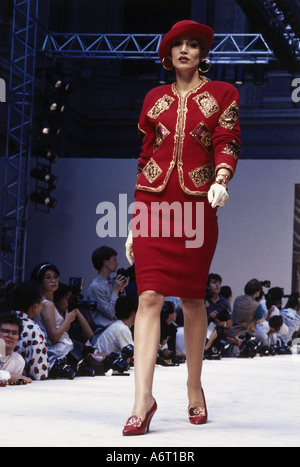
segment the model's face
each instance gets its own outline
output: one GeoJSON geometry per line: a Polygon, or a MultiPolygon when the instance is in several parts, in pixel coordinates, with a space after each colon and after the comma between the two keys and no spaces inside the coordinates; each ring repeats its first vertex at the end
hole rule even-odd
{"type": "Polygon", "coordinates": [[[55,272],[51,270],[47,270],[41,283],[45,292],[52,292],[56,291],[59,285],[59,277],[55,272]]]}
{"type": "Polygon", "coordinates": [[[190,36],[183,36],[176,39],[173,43],[171,49],[171,55],[172,61],[174,68],[180,71],[187,71],[192,70],[199,67],[199,65],[201,58],[201,53],[202,55],[200,44],[197,39],[190,36]]]}

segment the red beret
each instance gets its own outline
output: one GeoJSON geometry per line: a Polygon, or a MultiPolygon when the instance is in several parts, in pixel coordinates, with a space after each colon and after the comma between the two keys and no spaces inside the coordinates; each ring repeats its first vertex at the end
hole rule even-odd
{"type": "Polygon", "coordinates": [[[171,46],[175,39],[181,36],[192,36],[201,40],[205,47],[203,51],[203,56],[207,55],[212,46],[214,37],[214,31],[209,27],[191,20],[182,20],[184,21],[177,22],[166,35],[162,38],[159,48],[159,57],[161,61],[170,55],[171,46]]]}

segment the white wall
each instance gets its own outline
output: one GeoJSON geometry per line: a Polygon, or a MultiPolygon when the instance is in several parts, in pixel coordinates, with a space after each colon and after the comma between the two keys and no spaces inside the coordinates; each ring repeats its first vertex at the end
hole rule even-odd
{"type": "MultiPolygon", "coordinates": [[[[220,233],[219,242],[211,270],[220,274],[223,278],[223,284],[232,286],[234,296],[243,293],[244,284],[254,276],[260,280],[270,280],[273,286],[284,287],[286,294],[291,292],[294,198],[294,184],[300,182],[300,160],[240,160],[235,178],[230,184],[230,202],[224,207],[219,209],[219,217],[220,233]]],[[[27,276],[37,263],[50,260],[60,268],[62,281],[68,281],[69,276],[79,276],[84,278],[85,285],[84,292],[95,274],[90,258],[93,250],[102,244],[106,244],[116,249],[119,254],[119,267],[128,267],[124,252],[125,238],[98,238],[96,231],[96,225],[101,216],[96,214],[96,207],[100,202],[111,201],[118,207],[119,194],[128,194],[128,206],[133,200],[133,190],[136,172],[136,159],[60,159],[52,170],[60,179],[53,195],[58,201],[57,207],[48,214],[37,212],[33,205],[30,210],[29,221],[27,258],[27,276]]]]}

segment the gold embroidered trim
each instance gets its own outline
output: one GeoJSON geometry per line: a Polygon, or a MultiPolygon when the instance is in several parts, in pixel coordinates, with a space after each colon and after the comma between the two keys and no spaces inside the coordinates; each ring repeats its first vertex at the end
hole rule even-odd
{"type": "Polygon", "coordinates": [[[163,171],[162,170],[154,160],[152,157],[145,166],[143,170],[143,173],[146,178],[151,184],[160,176],[163,171]]]}
{"type": "Polygon", "coordinates": [[[231,143],[227,143],[223,150],[221,151],[223,154],[227,154],[231,156],[235,159],[237,160],[240,156],[240,145],[236,140],[232,140],[232,142],[231,143]]]}
{"type": "Polygon", "coordinates": [[[166,95],[163,96],[163,97],[159,99],[147,114],[147,116],[151,118],[156,119],[164,112],[170,108],[175,99],[173,97],[166,95]]]}
{"type": "Polygon", "coordinates": [[[221,109],[220,108],[217,101],[216,100],[209,92],[206,91],[202,93],[193,98],[194,102],[195,101],[206,118],[208,118],[219,111],[221,109]]]}
{"type": "Polygon", "coordinates": [[[205,125],[205,124],[202,120],[197,126],[194,130],[190,132],[191,136],[203,147],[208,154],[209,154],[212,148],[212,136],[211,134],[205,125]]]}
{"type": "Polygon", "coordinates": [[[165,139],[170,133],[170,132],[165,126],[160,123],[157,125],[156,132],[156,139],[154,145],[154,152],[156,152],[159,148],[165,139]]]}
{"type": "Polygon", "coordinates": [[[219,125],[224,128],[231,130],[235,126],[238,121],[239,115],[239,110],[238,105],[236,101],[233,101],[231,105],[223,112],[219,119],[219,125]]]}
{"type": "Polygon", "coordinates": [[[222,163],[217,166],[216,165],[215,172],[216,176],[217,174],[217,173],[220,168],[224,168],[228,169],[231,173],[231,178],[233,177],[234,173],[234,168],[228,164],[224,163],[222,163]]]}
{"type": "Polygon", "coordinates": [[[139,125],[138,126],[138,133],[140,138],[143,144],[144,140],[144,138],[145,138],[147,134],[144,130],[143,131],[139,125]]]}
{"type": "Polygon", "coordinates": [[[214,170],[212,165],[211,163],[204,166],[196,168],[188,173],[191,179],[196,187],[197,188],[204,185],[210,181],[214,179],[214,170]]]}

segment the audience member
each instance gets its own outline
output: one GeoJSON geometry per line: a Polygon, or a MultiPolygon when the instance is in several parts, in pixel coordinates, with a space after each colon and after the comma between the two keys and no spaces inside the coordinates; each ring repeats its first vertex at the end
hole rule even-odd
{"type": "Polygon", "coordinates": [[[243,343],[239,338],[239,336],[249,333],[256,337],[256,326],[258,321],[264,320],[264,313],[262,307],[258,301],[256,300],[260,295],[262,287],[261,282],[256,279],[248,281],[244,289],[244,295],[239,296],[235,299],[232,314],[233,323],[228,341],[233,343],[234,345],[230,354],[232,356],[239,356],[239,351],[238,347],[243,343]]]}
{"type": "Polygon", "coordinates": [[[94,345],[100,352],[108,353],[115,352],[121,352],[124,347],[130,344],[134,345],[131,329],[134,325],[138,304],[138,300],[131,297],[121,296],[116,300],[115,311],[117,320],[105,329],[97,339],[94,345]]]}
{"type": "Polygon", "coordinates": [[[257,323],[256,332],[256,338],[260,345],[260,347],[264,347],[268,348],[273,347],[277,344],[278,334],[283,323],[282,317],[277,315],[273,315],[269,320],[270,321],[265,320],[257,323]]]}
{"type": "Polygon", "coordinates": [[[113,249],[106,246],[102,246],[94,251],[92,255],[92,262],[94,267],[97,271],[97,275],[89,286],[88,288],[87,297],[88,300],[97,302],[97,308],[95,311],[91,311],[91,316],[95,326],[94,332],[96,336],[100,334],[110,325],[116,321],[115,306],[119,294],[123,292],[129,281],[130,280],[119,273],[114,280],[109,276],[116,272],[118,264],[117,257],[117,252],[113,249]]]}
{"type": "Polygon", "coordinates": [[[228,334],[228,330],[232,327],[232,315],[231,306],[228,300],[220,294],[222,279],[219,274],[210,273],[207,281],[206,304],[207,316],[208,314],[209,332],[208,341],[206,345],[206,349],[207,351],[213,340],[212,336],[220,340],[226,340],[228,334]]]}
{"type": "MultiPolygon", "coordinates": [[[[261,301],[261,305],[264,311],[264,314],[266,321],[269,321],[271,317],[275,316],[279,316],[282,305],[282,301],[284,294],[283,289],[279,287],[274,287],[270,289],[267,293],[266,298],[261,301]]],[[[288,335],[288,328],[283,321],[279,332],[280,336],[288,335]]]]}
{"type": "MultiPolygon", "coordinates": [[[[68,334],[71,339],[76,347],[82,349],[84,345],[91,345],[92,340],[94,335],[93,331],[87,320],[83,314],[78,308],[73,308],[76,312],[76,319],[72,322],[68,331],[68,334]]],[[[54,303],[60,315],[64,318],[70,307],[70,300],[72,296],[72,290],[71,286],[61,283],[59,283],[58,289],[54,292],[53,297],[54,303]]]]}
{"type": "Polygon", "coordinates": [[[221,286],[220,292],[222,296],[226,299],[227,299],[231,306],[232,300],[232,291],[230,286],[221,286]]]}
{"type": "Polygon", "coordinates": [[[282,342],[286,345],[293,340],[292,339],[298,335],[300,328],[300,317],[298,313],[300,308],[299,298],[295,296],[291,296],[288,300],[284,308],[280,311],[280,315],[281,315],[285,324],[288,328],[288,332],[284,335],[281,336],[282,342]]]}
{"type": "Polygon", "coordinates": [[[23,327],[22,320],[13,313],[2,313],[0,316],[0,338],[4,340],[5,344],[5,357],[0,360],[0,380],[4,380],[10,383],[17,383],[20,381],[27,383],[31,383],[32,379],[25,376],[23,374],[25,366],[25,362],[21,355],[14,351],[18,343],[21,333],[22,335],[23,327]]]}
{"type": "Polygon", "coordinates": [[[76,318],[77,311],[67,312],[64,318],[60,315],[54,304],[54,292],[58,289],[59,283],[59,271],[55,265],[47,263],[43,263],[43,264],[36,266],[32,273],[31,278],[34,280],[38,280],[42,285],[44,299],[42,303],[43,306],[40,315],[35,318],[35,320],[45,333],[47,341],[47,347],[50,366],[51,368],[56,360],[63,358],[74,348],[73,343],[68,334],[68,331],[72,323],[76,318]]]}
{"type": "Polygon", "coordinates": [[[169,327],[170,336],[168,340],[168,348],[169,352],[175,354],[176,352],[176,341],[177,327],[176,321],[177,313],[175,305],[172,301],[166,300],[165,301],[161,311],[161,319],[166,322],[169,327]]]}
{"type": "Polygon", "coordinates": [[[42,303],[43,299],[41,284],[37,281],[28,280],[22,283],[14,288],[14,302],[15,306],[14,311],[22,321],[23,325],[23,331],[15,351],[21,355],[25,361],[25,375],[34,380],[45,380],[48,376],[49,364],[47,350],[47,344],[45,334],[39,326],[34,320],[40,313],[43,307],[42,303]]]}

